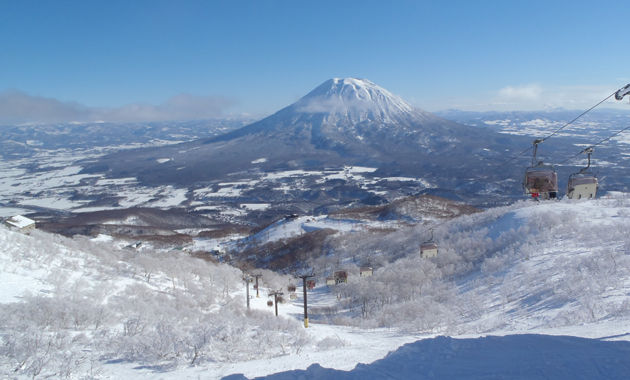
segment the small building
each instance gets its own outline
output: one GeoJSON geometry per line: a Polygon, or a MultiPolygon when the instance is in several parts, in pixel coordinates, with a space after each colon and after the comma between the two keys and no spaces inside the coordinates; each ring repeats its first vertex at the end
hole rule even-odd
{"type": "Polygon", "coordinates": [[[327,286],[331,286],[335,285],[335,281],[334,277],[327,277],[326,280],[326,284],[327,286]]]}
{"type": "Polygon", "coordinates": [[[438,254],[438,247],[436,243],[432,242],[426,242],[421,245],[420,249],[422,258],[427,258],[436,257],[438,254]]]}
{"type": "Polygon", "coordinates": [[[367,267],[360,267],[360,277],[369,277],[373,275],[373,271],[372,267],[367,267]]]}
{"type": "Polygon", "coordinates": [[[28,218],[20,215],[16,215],[5,220],[5,224],[10,228],[18,230],[23,232],[27,232],[36,228],[36,224],[34,220],[28,218]]]}
{"type": "Polygon", "coordinates": [[[346,283],[347,283],[348,278],[348,274],[347,271],[336,271],[335,270],[334,275],[335,284],[346,283]]]}

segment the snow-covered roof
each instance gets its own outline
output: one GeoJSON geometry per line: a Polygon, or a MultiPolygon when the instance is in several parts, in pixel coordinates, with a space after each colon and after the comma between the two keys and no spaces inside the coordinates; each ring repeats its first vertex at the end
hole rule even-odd
{"type": "Polygon", "coordinates": [[[35,221],[21,215],[16,215],[6,220],[5,223],[6,223],[11,226],[22,229],[28,227],[32,225],[35,225],[35,221]]]}

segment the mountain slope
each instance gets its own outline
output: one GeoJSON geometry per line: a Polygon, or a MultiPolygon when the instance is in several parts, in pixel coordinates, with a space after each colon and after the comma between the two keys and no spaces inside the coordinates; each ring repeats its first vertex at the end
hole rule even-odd
{"type": "MultiPolygon", "coordinates": [[[[0,328],[0,373],[3,378],[85,378],[93,378],[111,363],[129,363],[168,368],[183,363],[189,365],[218,361],[246,360],[258,355],[271,358],[309,343],[298,322],[275,318],[271,313],[247,312],[241,293],[242,271],[226,265],[220,265],[174,252],[142,251],[114,248],[113,244],[92,242],[84,238],[69,239],[35,230],[28,235],[12,231],[0,225],[0,314],[3,322],[0,328]]],[[[274,275],[266,273],[264,283],[269,286],[274,283],[274,275]]]]}
{"type": "MultiPolygon", "coordinates": [[[[60,377],[60,371],[79,378],[97,369],[112,378],[154,378],[157,370],[164,379],[215,377],[242,372],[247,377],[263,376],[282,371],[304,369],[315,363],[347,371],[360,362],[370,362],[404,343],[416,341],[368,367],[360,365],[355,371],[358,378],[372,369],[392,378],[395,374],[424,373],[425,366],[401,366],[403,359],[428,352],[421,363],[435,363],[435,376],[460,370],[480,377],[510,378],[529,371],[526,362],[547,373],[575,377],[574,365],[592,378],[614,378],[628,369],[628,344],[613,344],[610,340],[629,340],[627,328],[630,318],[630,199],[627,194],[613,194],[610,198],[585,201],[522,202],[456,218],[435,228],[435,239],[441,247],[437,259],[421,260],[416,250],[425,226],[420,225],[377,237],[392,256],[406,247],[414,248],[401,260],[376,268],[372,277],[361,278],[352,274],[349,283],[332,289],[320,285],[309,296],[311,326],[306,330],[300,327],[302,296],[279,307],[280,318],[275,318],[264,297],[252,299],[253,311],[246,313],[240,271],[178,254],[114,249],[106,243],[94,243],[82,238],[70,239],[35,231],[29,237],[0,227],[1,302],[3,359],[0,363],[0,374],[30,377],[40,368],[42,376],[60,377]],[[550,353],[543,364],[539,354],[525,355],[523,345],[550,353]],[[477,352],[506,358],[502,362],[478,360],[477,352]],[[368,308],[364,318],[360,306],[365,301],[368,308]],[[547,335],[566,335],[591,339],[555,337],[547,335]],[[610,358],[606,364],[589,358],[610,358]],[[396,329],[373,329],[378,324],[396,329]],[[56,350],[45,350],[50,343],[56,350]]],[[[351,259],[352,246],[329,247],[343,252],[351,259]]],[[[345,375],[314,367],[319,373],[345,375]]],[[[288,280],[284,278],[274,288],[284,287],[288,280]]],[[[263,282],[272,274],[265,272],[263,282]]]]}
{"type": "Polygon", "coordinates": [[[223,141],[239,136],[260,132],[271,133],[286,133],[291,126],[304,125],[326,126],[330,128],[320,132],[330,134],[345,134],[360,140],[370,130],[360,127],[368,127],[372,129],[380,129],[393,134],[407,133],[419,125],[437,123],[445,123],[446,121],[427,112],[414,108],[401,98],[365,79],[345,78],[334,78],[323,83],[293,104],[262,120],[251,125],[207,141],[223,141]]]}

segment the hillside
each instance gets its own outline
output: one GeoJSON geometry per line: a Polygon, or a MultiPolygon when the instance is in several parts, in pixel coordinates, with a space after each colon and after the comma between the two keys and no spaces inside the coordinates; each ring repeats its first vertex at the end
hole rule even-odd
{"type": "MultiPolygon", "coordinates": [[[[83,238],[70,239],[37,231],[25,235],[0,227],[0,281],[1,348],[0,371],[3,377],[56,378],[101,378],[119,375],[103,375],[113,363],[130,363],[156,369],[174,369],[181,365],[195,365],[218,361],[231,361],[278,356],[303,345],[314,343],[305,335],[296,321],[274,318],[271,314],[246,310],[240,270],[224,265],[218,265],[180,253],[114,248],[111,240],[100,238],[93,242],[83,238]]],[[[288,281],[270,272],[265,272],[265,286],[277,286],[288,281]]]]}
{"type": "Polygon", "coordinates": [[[606,198],[583,202],[559,201],[537,203],[525,201],[432,224],[440,252],[436,259],[420,259],[417,246],[425,239],[426,225],[408,225],[373,237],[350,230],[328,247],[334,252],[333,261],[312,261],[318,285],[309,296],[310,328],[301,328],[301,286],[296,299],[280,305],[278,319],[266,305],[267,289],[278,289],[295,280],[263,271],[262,298],[253,298],[251,312],[246,312],[240,271],[227,266],[209,263],[186,255],[112,248],[112,242],[65,238],[37,231],[27,236],[0,227],[0,245],[3,358],[0,367],[5,376],[75,376],[127,378],[153,378],[158,372],[162,378],[214,378],[241,373],[250,378],[291,370],[310,370],[286,374],[316,378],[377,373],[391,376],[413,372],[447,376],[467,372],[483,377],[504,377],[514,373],[571,376],[578,370],[592,378],[617,378],[629,365],[628,344],[614,340],[628,340],[627,326],[630,321],[630,244],[630,196],[619,193],[606,198]],[[381,251],[372,277],[359,278],[354,270],[363,258],[376,255],[375,247],[381,251]],[[330,287],[321,284],[328,271],[341,267],[350,272],[349,283],[330,287]],[[475,353],[506,358],[502,365],[475,360],[475,353]],[[431,348],[431,354],[404,367],[399,361],[431,348]],[[522,344],[550,353],[542,364],[540,354],[523,355],[522,344]],[[330,367],[353,372],[341,374],[320,368],[330,367]],[[479,338],[490,334],[505,338],[479,338]],[[54,352],[44,348],[55,344],[54,352]]]}

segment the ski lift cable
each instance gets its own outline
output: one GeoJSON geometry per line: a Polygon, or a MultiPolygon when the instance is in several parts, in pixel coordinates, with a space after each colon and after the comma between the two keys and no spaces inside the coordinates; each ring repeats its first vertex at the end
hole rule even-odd
{"type": "Polygon", "coordinates": [[[561,165],[576,157],[590,149],[591,149],[609,140],[625,131],[630,129],[630,126],[628,126],[607,137],[601,140],[595,144],[589,146],[585,148],[576,154],[559,163],[559,165],[561,165]]]}
{"type": "MultiPolygon", "coordinates": [[[[573,119],[554,131],[552,133],[541,139],[536,140],[539,144],[552,137],[562,130],[576,121],[580,118],[600,105],[609,99],[614,95],[617,100],[621,100],[626,95],[630,94],[630,83],[612,93],[573,119]]],[[[573,158],[605,142],[625,131],[630,129],[630,126],[627,127],[600,141],[584,149],[575,155],[560,163],[560,166],[573,158]]],[[[430,241],[433,241],[433,233],[435,229],[451,221],[450,219],[446,219],[425,229],[426,232],[428,229],[431,234],[430,241]]],[[[508,160],[504,165],[518,158],[527,152],[533,149],[533,145],[522,151],[517,155],[508,160]]]]}
{"type": "Polygon", "coordinates": [[[579,115],[556,130],[547,136],[543,138],[542,138],[540,142],[543,142],[549,138],[555,135],[560,131],[576,121],[583,116],[598,106],[603,103],[616,94],[619,90],[617,90],[590,108],[583,112],[579,115]]]}
{"type": "MultiPolygon", "coordinates": [[[[540,144],[541,143],[557,134],[559,132],[576,121],[583,116],[609,99],[617,94],[622,90],[630,85],[630,84],[617,90],[612,93],[602,100],[597,103],[593,106],[586,110],[576,117],[551,133],[542,139],[538,139],[540,144]]],[[[512,157],[508,163],[520,157],[527,152],[534,148],[531,146],[512,157]]]]}

